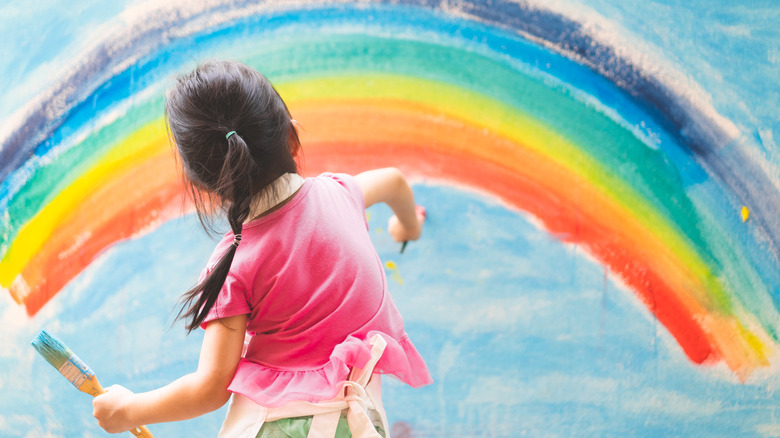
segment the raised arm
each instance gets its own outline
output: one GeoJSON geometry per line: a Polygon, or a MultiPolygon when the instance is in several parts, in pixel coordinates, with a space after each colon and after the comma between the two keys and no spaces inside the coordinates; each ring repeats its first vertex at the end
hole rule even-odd
{"type": "Polygon", "coordinates": [[[230,393],[227,389],[234,375],[241,356],[246,328],[247,315],[241,315],[209,322],[206,328],[201,350],[197,371],[180,378],[166,386],[149,392],[136,394],[118,385],[107,388],[107,392],[93,399],[93,413],[101,427],[111,433],[124,432],[140,425],[183,420],[193,418],[215,410],[224,405],[230,397],[230,393]]]}
{"type": "Polygon", "coordinates": [[[364,172],[355,176],[358,183],[363,193],[366,207],[382,202],[387,203],[395,214],[390,220],[388,228],[391,235],[396,241],[401,242],[411,240],[416,240],[420,237],[424,220],[424,215],[421,210],[416,207],[413,193],[404,175],[397,168],[384,168],[364,172]]]}

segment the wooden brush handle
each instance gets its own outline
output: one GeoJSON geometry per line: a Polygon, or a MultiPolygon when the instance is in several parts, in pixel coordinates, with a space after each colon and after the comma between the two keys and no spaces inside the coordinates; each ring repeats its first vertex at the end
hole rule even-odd
{"type": "Polygon", "coordinates": [[[98,395],[103,394],[105,391],[95,375],[93,374],[78,387],[78,391],[79,390],[93,396],[94,397],[98,395]]]}
{"type": "Polygon", "coordinates": [[[137,437],[144,438],[153,438],[153,436],[146,426],[141,426],[136,428],[129,431],[130,432],[137,437]]]}
{"type": "MultiPolygon", "coordinates": [[[[86,380],[77,388],[81,391],[91,395],[96,396],[105,393],[105,390],[99,382],[96,376],[92,375],[89,379],[86,380]]],[[[154,438],[152,434],[146,426],[140,426],[128,431],[137,437],[142,438],[154,438]]]]}

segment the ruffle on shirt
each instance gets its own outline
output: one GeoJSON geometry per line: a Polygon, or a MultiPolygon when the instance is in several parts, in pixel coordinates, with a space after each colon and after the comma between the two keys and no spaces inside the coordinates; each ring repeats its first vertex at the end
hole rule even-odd
{"type": "Polygon", "coordinates": [[[335,347],[327,363],[314,369],[298,370],[281,369],[243,359],[239,363],[235,376],[229,388],[231,392],[238,393],[265,407],[278,407],[292,401],[318,402],[332,399],[338,395],[352,368],[363,368],[371,358],[369,340],[377,333],[387,341],[387,347],[374,369],[375,373],[392,375],[413,387],[419,387],[432,383],[432,379],[422,358],[410,339],[406,337],[399,341],[381,332],[371,330],[364,340],[351,336],[335,347]]]}

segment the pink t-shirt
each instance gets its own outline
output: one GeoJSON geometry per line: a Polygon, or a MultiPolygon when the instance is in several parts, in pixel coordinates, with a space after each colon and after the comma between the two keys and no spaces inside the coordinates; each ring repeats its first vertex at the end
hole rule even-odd
{"type": "MultiPolygon", "coordinates": [[[[246,396],[263,406],[277,406],[293,400],[318,401],[330,399],[337,394],[351,367],[363,367],[370,357],[368,339],[378,332],[389,343],[374,372],[391,374],[416,388],[432,381],[424,362],[404,330],[403,321],[388,292],[383,266],[369,238],[362,192],[353,178],[345,174],[323,174],[306,180],[298,193],[280,209],[243,226],[242,239],[219,297],[204,323],[220,318],[248,314],[247,331],[253,336],[229,389],[246,396]]],[[[217,246],[204,275],[233,241],[233,233],[227,233],[217,246]]]]}

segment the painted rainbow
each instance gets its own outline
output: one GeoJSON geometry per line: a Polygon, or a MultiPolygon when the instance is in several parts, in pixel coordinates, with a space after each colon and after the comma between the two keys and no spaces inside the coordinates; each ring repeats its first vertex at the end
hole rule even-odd
{"type": "Polygon", "coordinates": [[[152,20],[145,16],[123,34],[111,36],[27,110],[23,122],[4,139],[0,155],[0,285],[33,316],[102,251],[119,240],[133,237],[188,210],[162,118],[164,89],[175,74],[192,68],[194,61],[215,57],[241,59],[270,77],[303,127],[306,174],[329,170],[352,172],[392,164],[419,178],[477,189],[533,216],[550,235],[583,248],[626,285],[674,337],[690,360],[698,364],[723,362],[741,378],[770,363],[778,347],[778,225],[776,221],[780,196],[768,201],[760,195],[778,189],[751,160],[721,148],[733,140],[733,128],[700,102],[618,54],[615,48],[590,36],[578,24],[551,12],[506,1],[493,2],[490,7],[464,3],[458,11],[419,2],[317,3],[230,5],[214,1],[152,20]],[[744,224],[739,217],[742,204],[751,207],[750,221],[744,224]]]}

